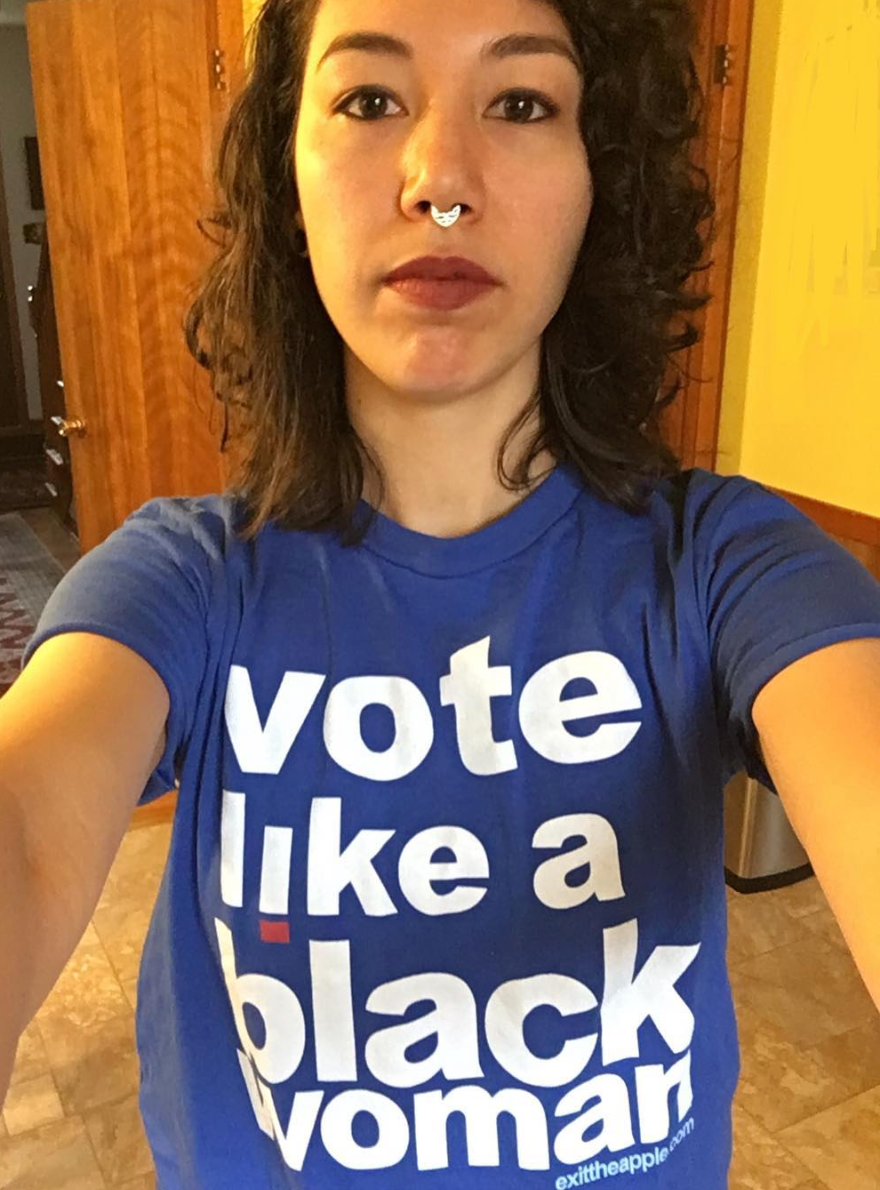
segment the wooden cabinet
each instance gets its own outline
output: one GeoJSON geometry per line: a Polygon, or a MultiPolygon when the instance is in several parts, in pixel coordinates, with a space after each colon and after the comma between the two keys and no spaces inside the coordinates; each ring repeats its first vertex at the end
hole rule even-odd
{"type": "Polygon", "coordinates": [[[0,468],[20,462],[29,462],[39,451],[39,423],[31,420],[27,402],[25,363],[21,339],[16,296],[16,282],[13,258],[13,237],[21,235],[21,229],[10,222],[3,165],[0,160],[0,468]]]}
{"type": "Polygon", "coordinates": [[[78,532],[75,513],[69,444],[62,432],[66,417],[64,390],[52,278],[50,249],[45,224],[41,228],[41,254],[37,281],[29,296],[29,312],[31,327],[37,339],[38,366],[43,417],[43,456],[46,488],[59,521],[74,533],[78,532]]]}

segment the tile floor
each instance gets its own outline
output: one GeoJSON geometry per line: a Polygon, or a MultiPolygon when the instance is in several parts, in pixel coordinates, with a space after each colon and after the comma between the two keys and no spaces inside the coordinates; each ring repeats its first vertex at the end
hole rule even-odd
{"type": "MultiPolygon", "coordinates": [[[[728,888],[729,936],[728,957],[742,1050],[742,1070],[734,1106],[734,1156],[728,1190],[880,1190],[880,1017],[865,988],[815,876],[789,888],[745,896],[728,888]]],[[[152,1162],[137,1109],[138,1067],[134,1041],[134,1014],[139,958],[170,841],[171,823],[136,815],[119,851],[90,924],[52,992],[22,1038],[12,1081],[0,1120],[0,1190],[156,1190],[152,1162]]],[[[66,566],[76,561],[71,536],[53,526],[51,514],[41,508],[23,514],[66,566]]]]}
{"type": "MultiPolygon", "coordinates": [[[[729,1190],[877,1190],[880,1185],[880,1017],[866,991],[815,877],[789,888],[745,896],[728,889],[730,967],[742,1045],[742,1072],[734,1109],[735,1154],[729,1190]]],[[[51,994],[23,1036],[0,1127],[0,1187],[10,1190],[155,1190],[152,1163],[137,1107],[138,1069],[134,1040],[137,968],[170,839],[170,822],[128,830],[89,927],[51,994]]]]}

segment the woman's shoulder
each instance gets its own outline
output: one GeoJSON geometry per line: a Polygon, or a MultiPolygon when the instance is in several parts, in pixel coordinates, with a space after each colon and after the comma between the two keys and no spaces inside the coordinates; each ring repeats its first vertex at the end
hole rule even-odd
{"type": "Polygon", "coordinates": [[[191,543],[226,553],[238,542],[237,531],[241,524],[245,510],[243,498],[233,490],[195,495],[154,496],[145,501],[127,516],[116,533],[148,528],[185,548],[191,543]]]}
{"type": "Polygon", "coordinates": [[[719,505],[725,505],[745,491],[758,492],[767,492],[763,485],[740,474],[723,474],[699,467],[682,470],[657,482],[653,492],[654,498],[663,504],[689,511],[696,511],[719,505]]]}
{"type": "Polygon", "coordinates": [[[694,466],[657,482],[652,491],[648,511],[653,520],[684,539],[704,541],[719,533],[739,532],[753,517],[770,515],[797,518],[800,514],[783,498],[759,482],[739,474],[723,474],[694,466]]]}

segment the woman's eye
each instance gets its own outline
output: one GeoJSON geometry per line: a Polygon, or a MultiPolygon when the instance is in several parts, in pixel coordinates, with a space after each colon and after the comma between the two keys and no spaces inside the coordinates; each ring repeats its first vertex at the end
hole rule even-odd
{"type": "MultiPolygon", "coordinates": [[[[378,122],[374,117],[381,117],[383,113],[377,106],[376,99],[380,105],[390,100],[394,102],[391,95],[385,90],[374,88],[361,88],[349,96],[337,110],[349,117],[360,122],[378,122]],[[372,115],[356,115],[348,110],[355,104],[361,104],[370,97],[375,101],[368,107],[362,107],[360,111],[369,111],[372,115]]],[[[506,110],[521,114],[537,105],[544,107],[549,114],[536,119],[513,119],[506,122],[515,123],[540,123],[558,114],[560,107],[547,97],[532,91],[517,90],[508,92],[497,100],[496,105],[504,101],[507,105],[506,110]]]]}
{"type": "MultiPolygon", "coordinates": [[[[372,115],[355,115],[348,110],[356,101],[360,105],[368,96],[385,103],[392,98],[389,93],[375,88],[362,88],[349,96],[337,110],[349,117],[364,122],[375,122],[372,115]]],[[[377,108],[375,102],[368,110],[372,111],[373,115],[377,114],[377,108]]]]}
{"type": "Polygon", "coordinates": [[[522,104],[532,108],[536,105],[543,107],[549,114],[544,116],[537,120],[513,120],[514,123],[538,123],[552,118],[559,113],[560,109],[556,103],[547,97],[533,91],[512,91],[501,97],[499,102],[504,101],[512,105],[512,110],[522,110],[522,104]]]}

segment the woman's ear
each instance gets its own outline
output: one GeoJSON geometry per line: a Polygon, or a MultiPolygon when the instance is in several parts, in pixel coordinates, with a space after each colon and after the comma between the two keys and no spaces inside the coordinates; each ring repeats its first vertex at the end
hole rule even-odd
{"type": "Polygon", "coordinates": [[[307,241],[305,234],[304,222],[301,213],[298,209],[295,214],[295,221],[298,234],[298,238],[302,244],[302,249],[297,249],[299,255],[305,258],[309,258],[309,253],[307,241]]]}

